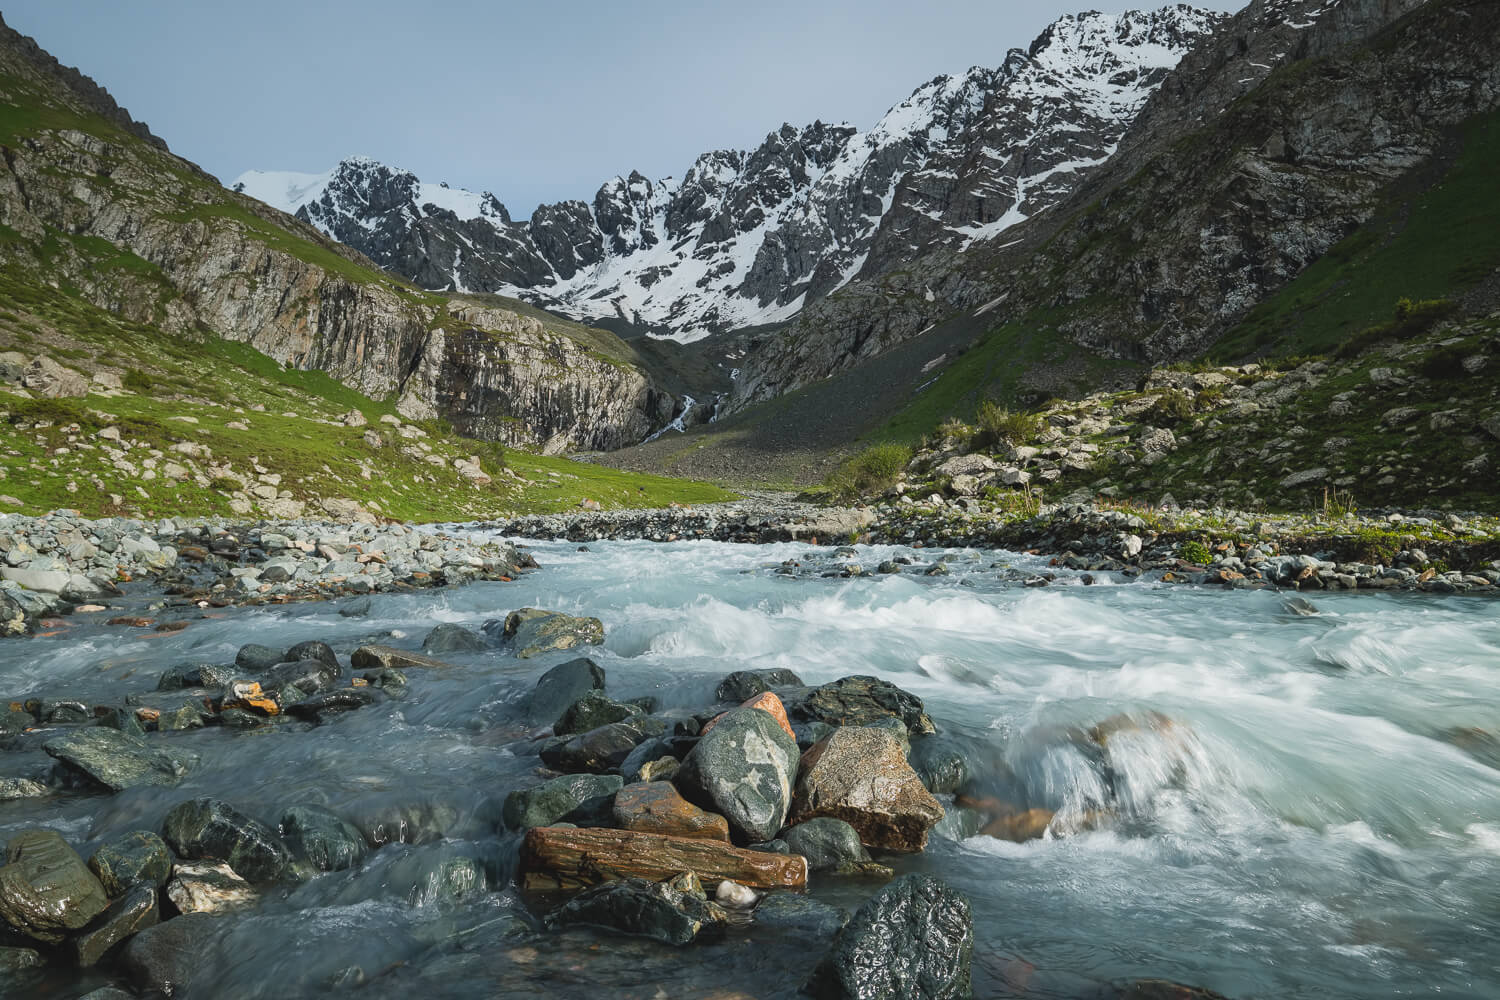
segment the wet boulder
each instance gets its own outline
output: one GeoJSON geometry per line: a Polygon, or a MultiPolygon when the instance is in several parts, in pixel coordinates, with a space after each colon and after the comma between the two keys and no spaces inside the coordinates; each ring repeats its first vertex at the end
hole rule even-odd
{"type": "Polygon", "coordinates": [[[801,687],[804,683],[796,674],[785,668],[736,671],[726,676],[718,685],[714,695],[719,702],[742,702],[774,688],[792,686],[801,687]]]}
{"type": "Polygon", "coordinates": [[[287,650],[284,659],[291,662],[297,662],[307,660],[316,660],[337,668],[339,663],[335,652],[328,643],[316,640],[310,640],[298,643],[287,650]]]}
{"type": "Polygon", "coordinates": [[[576,648],[581,645],[601,645],[604,640],[604,626],[598,618],[571,616],[558,612],[532,608],[522,608],[509,614],[503,621],[493,620],[482,626],[484,633],[498,638],[519,658],[529,658],[546,652],[576,648]]]}
{"type": "Polygon", "coordinates": [[[527,700],[525,710],[527,719],[534,725],[551,725],[574,703],[591,691],[603,691],[606,683],[605,671],[590,658],[580,657],[555,666],[542,675],[527,700]]]}
{"type": "Polygon", "coordinates": [[[436,626],[427,634],[422,643],[422,651],[427,654],[436,655],[459,652],[481,652],[490,648],[488,640],[481,634],[453,623],[443,623],[436,626]]]}
{"type": "Polygon", "coordinates": [[[612,723],[621,722],[643,713],[639,706],[615,701],[600,691],[592,689],[568,707],[554,723],[553,730],[557,737],[582,733],[612,723]]]}
{"type": "Polygon", "coordinates": [[[266,691],[279,691],[289,687],[295,687],[305,695],[312,695],[334,688],[344,673],[336,662],[331,664],[319,659],[306,659],[279,664],[262,672],[260,683],[266,691]]]}
{"type": "Polygon", "coordinates": [[[884,680],[872,676],[859,675],[842,678],[813,689],[791,707],[794,715],[803,719],[821,721],[834,726],[862,726],[892,717],[900,719],[911,734],[929,734],[935,732],[935,727],[925,711],[921,699],[884,680]]]}
{"type": "Polygon", "coordinates": [[[931,876],[913,874],[897,879],[858,909],[837,938],[803,990],[819,1000],[957,1000],[972,997],[970,969],[974,940],[971,908],[966,898],[931,876]]]}
{"type": "Polygon", "coordinates": [[[253,643],[242,646],[237,653],[234,662],[235,666],[243,671],[255,673],[269,668],[287,660],[286,650],[253,643]]]}
{"type": "Polygon", "coordinates": [[[135,934],[159,923],[160,917],[156,889],[147,885],[137,885],[116,901],[91,924],[73,939],[72,944],[74,958],[79,967],[86,968],[98,964],[120,944],[135,934]]]}
{"type": "Polygon", "coordinates": [[[133,886],[143,884],[159,890],[165,883],[172,870],[172,855],[160,837],[149,831],[136,830],[113,838],[101,846],[88,861],[88,867],[99,880],[110,897],[119,897],[133,886]]]}
{"type": "Polygon", "coordinates": [[[971,774],[968,757],[960,746],[944,737],[926,736],[911,741],[908,760],[926,788],[934,794],[954,794],[969,781],[971,774]]]}
{"type": "Polygon", "coordinates": [[[810,870],[816,872],[836,871],[843,866],[857,865],[871,860],[860,839],[858,832],[849,823],[830,817],[818,817],[798,824],[786,831],[782,838],[791,852],[807,858],[810,870]]]}
{"type": "Polygon", "coordinates": [[[35,940],[51,944],[60,943],[68,934],[84,927],[108,907],[108,899],[103,887],[81,858],[54,830],[28,830],[16,835],[7,843],[5,867],[0,867],[0,916],[14,929],[35,940]]]}
{"type": "Polygon", "coordinates": [[[115,792],[142,786],[171,786],[177,784],[189,769],[186,761],[150,745],[143,739],[118,730],[102,727],[91,727],[73,731],[46,741],[42,748],[71,772],[115,792]]]}
{"type": "Polygon", "coordinates": [[[280,831],[284,841],[294,856],[307,862],[320,871],[339,871],[356,866],[363,860],[369,849],[359,829],[335,813],[319,806],[300,805],[288,808],[281,818],[280,831]]]}
{"type": "Polygon", "coordinates": [[[674,785],[666,781],[655,781],[627,785],[614,797],[613,816],[616,825],[621,829],[673,836],[730,841],[728,821],[722,816],[705,811],[682,798],[674,785]]]}
{"type": "Polygon", "coordinates": [[[885,729],[845,726],[806,752],[790,816],[793,824],[824,816],[845,820],[858,832],[860,840],[868,846],[907,852],[922,851],[930,828],[943,818],[943,809],[908,763],[895,737],[885,729]]]}
{"type": "Polygon", "coordinates": [[[503,808],[503,819],[508,828],[519,831],[560,822],[570,822],[580,825],[600,825],[609,819],[613,797],[622,789],[623,781],[618,775],[569,774],[551,780],[533,788],[513,791],[506,797],[503,808]]]}
{"type": "Polygon", "coordinates": [[[753,920],[758,925],[790,932],[802,939],[811,938],[817,940],[831,938],[847,924],[850,918],[848,911],[799,894],[778,892],[769,894],[759,903],[753,912],[753,920]]]}
{"type": "Polygon", "coordinates": [[[40,953],[34,949],[19,947],[0,947],[0,975],[22,971],[43,966],[45,962],[40,953]]]}
{"type": "Polygon", "coordinates": [[[694,893],[676,887],[670,882],[653,882],[643,879],[631,878],[607,883],[585,890],[547,916],[544,923],[551,929],[579,926],[599,927],[625,934],[647,937],[670,945],[681,946],[722,933],[728,918],[722,908],[694,893]]]}
{"type": "Polygon", "coordinates": [[[544,745],[539,755],[544,763],[555,770],[567,773],[589,772],[599,774],[618,770],[645,735],[631,723],[621,722],[607,725],[544,745]]]}
{"type": "Polygon", "coordinates": [[[727,712],[688,754],[673,779],[686,798],[704,808],[724,816],[742,843],[770,840],[784,824],[789,810],[799,759],[797,744],[772,715],[759,709],[741,708],[727,712]]]}
{"type": "MultiPolygon", "coordinates": [[[[284,702],[283,707],[287,714],[306,721],[323,722],[332,716],[387,701],[390,697],[383,689],[371,686],[339,688],[322,692],[288,704],[284,702]]],[[[284,689],[281,693],[284,700],[287,693],[284,689]]]]}
{"type": "Polygon", "coordinates": [[[287,849],[276,832],[266,825],[242,813],[223,801],[206,798],[183,801],[169,811],[163,822],[163,839],[181,857],[187,859],[215,859],[225,861],[235,873],[252,883],[274,882],[283,876],[291,859],[287,849]]]}
{"type": "Polygon", "coordinates": [[[137,989],[145,993],[157,993],[169,996],[180,995],[186,992],[197,972],[206,966],[206,956],[223,924],[213,916],[201,913],[189,913],[141,931],[130,938],[121,954],[121,964],[137,989]]]}

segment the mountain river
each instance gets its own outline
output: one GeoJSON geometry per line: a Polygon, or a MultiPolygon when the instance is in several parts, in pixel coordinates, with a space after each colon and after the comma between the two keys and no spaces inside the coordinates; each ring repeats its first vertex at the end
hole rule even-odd
{"type": "MultiPolygon", "coordinates": [[[[1500,618],[1491,599],[1421,594],[1328,593],[1297,612],[1282,593],[1170,586],[1061,572],[1048,587],[1024,588],[1013,570],[1042,570],[1045,559],[1008,553],[861,547],[853,557],[802,545],[739,546],[715,543],[533,543],[539,568],[515,582],[374,597],[367,617],[341,617],[338,602],[226,610],[173,635],[77,625],[65,637],[0,642],[0,689],[11,699],[66,696],[104,704],[154,689],[161,671],[179,663],[230,663],[241,644],[327,640],[343,658],[364,640],[414,648],[437,622],[474,626],[524,605],[601,618],[606,642],[592,651],[617,699],[653,695],[664,708],[711,705],[717,681],[734,670],[785,666],[813,685],[851,674],[876,674],[921,697],[943,735],[965,746],[977,792],[1056,813],[1044,836],[1021,844],[974,834],[953,808],[921,855],[881,857],[899,872],[928,871],[968,894],[974,912],[976,997],[1109,997],[1120,983],[1149,976],[1206,987],[1234,998],[1500,997],[1500,618]],[[900,575],[822,576],[849,558],[866,568],[899,556],[913,561],[900,575]],[[1072,736],[1102,724],[1112,730],[1103,762],[1072,736]],[[946,576],[920,572],[942,555],[951,558],[946,576]],[[801,560],[811,573],[778,573],[784,560],[801,560]]],[[[186,996],[240,998],[322,996],[333,982],[365,997],[792,997],[827,944],[736,929],[722,942],[683,949],[593,932],[528,933],[522,919],[544,904],[513,889],[515,838],[497,832],[497,805],[511,789],[535,783],[538,763],[514,708],[541,672],[577,652],[521,660],[492,651],[444,655],[460,669],[409,672],[408,696],[332,718],[242,731],[216,727],[160,736],[199,760],[179,786],[103,795],[76,791],[0,804],[0,841],[36,825],[57,829],[84,857],[112,834],[159,827],[173,803],[211,794],[273,825],[288,805],[315,803],[352,817],[436,815],[434,830],[372,852],[361,867],[269,891],[258,908],[225,917],[186,996]],[[477,860],[484,884],[456,900],[434,889],[433,866],[453,856],[477,860]]],[[[84,973],[59,964],[0,980],[0,996],[71,999],[113,981],[110,970],[84,973]]],[[[41,777],[52,764],[32,738],[0,755],[2,776],[41,777]]],[[[812,895],[853,910],[877,885],[815,877],[812,895]]]]}

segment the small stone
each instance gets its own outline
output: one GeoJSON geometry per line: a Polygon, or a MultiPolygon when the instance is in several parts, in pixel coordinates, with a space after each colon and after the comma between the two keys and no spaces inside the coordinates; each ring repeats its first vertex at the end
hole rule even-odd
{"type": "Polygon", "coordinates": [[[606,672],[589,658],[581,657],[563,663],[550,669],[539,678],[527,701],[525,709],[528,720],[535,725],[549,725],[556,721],[568,708],[590,691],[602,691],[606,683],[606,672]]]}
{"type": "Polygon", "coordinates": [[[818,817],[798,824],[790,828],[782,837],[790,851],[807,858],[810,871],[834,871],[844,864],[869,862],[870,856],[861,842],[859,833],[849,823],[830,817],[818,817]]]}
{"type": "Polygon", "coordinates": [[[756,892],[748,887],[731,880],[722,880],[715,891],[715,900],[722,905],[738,909],[748,909],[754,906],[759,897],[756,892]]]}
{"type": "Polygon", "coordinates": [[[720,701],[743,702],[775,687],[802,687],[805,683],[792,671],[782,668],[737,671],[726,676],[716,689],[716,698],[720,701]]]}
{"type": "Polygon", "coordinates": [[[115,729],[99,726],[74,731],[44,742],[43,749],[70,769],[115,792],[141,786],[170,786],[178,783],[188,770],[185,762],[152,747],[143,739],[115,729]]]}
{"type": "Polygon", "coordinates": [[[643,714],[638,706],[614,701],[602,692],[595,690],[586,693],[566,709],[553,725],[553,731],[558,736],[571,735],[588,731],[612,723],[624,721],[634,716],[643,714]]]}
{"type": "Polygon", "coordinates": [[[351,656],[351,664],[354,669],[361,670],[389,668],[402,669],[447,669],[454,665],[420,653],[398,649],[386,645],[371,644],[358,647],[351,656]]]}
{"type": "Polygon", "coordinates": [[[481,652],[489,649],[489,643],[483,635],[452,623],[443,623],[434,627],[423,640],[422,647],[423,652],[431,654],[458,652],[481,652]]]}
{"type": "Polygon", "coordinates": [[[225,863],[211,860],[181,861],[174,868],[165,890],[167,896],[181,913],[219,914],[250,908],[259,902],[259,893],[225,863]]]}

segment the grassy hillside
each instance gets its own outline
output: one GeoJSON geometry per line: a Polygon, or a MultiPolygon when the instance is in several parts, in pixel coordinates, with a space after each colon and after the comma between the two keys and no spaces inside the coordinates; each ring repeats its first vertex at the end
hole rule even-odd
{"type": "Polygon", "coordinates": [[[641,475],[528,454],[458,437],[440,423],[398,420],[391,402],[368,399],[319,372],[288,369],[247,346],[213,337],[181,338],[96,308],[65,289],[35,284],[13,269],[0,272],[0,350],[15,351],[14,365],[44,354],[88,378],[121,383],[117,390],[93,380],[86,398],[40,398],[10,381],[0,387],[0,509],[32,513],[68,506],[91,515],[264,515],[290,510],[282,501],[305,504],[305,516],[325,516],[320,499],[354,500],[379,516],[419,520],[446,520],[565,509],[588,497],[606,506],[652,506],[726,499],[730,494],[706,484],[641,475]],[[453,463],[476,458],[487,481],[463,474],[453,463]]]}

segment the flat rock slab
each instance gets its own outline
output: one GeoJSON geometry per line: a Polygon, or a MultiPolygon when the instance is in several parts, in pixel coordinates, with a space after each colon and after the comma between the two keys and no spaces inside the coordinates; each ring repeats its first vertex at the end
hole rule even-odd
{"type": "Polygon", "coordinates": [[[117,946],[136,933],[159,923],[159,913],[156,890],[150,886],[138,885],[123,896],[72,941],[74,956],[78,967],[86,968],[97,964],[117,946]]]}
{"type": "Polygon", "coordinates": [[[219,800],[200,798],[180,803],[168,812],[163,822],[163,839],[181,857],[187,859],[212,859],[225,861],[236,874],[253,883],[277,881],[284,874],[292,858],[276,831],[219,800]]]}
{"type": "Polygon", "coordinates": [[[351,666],[358,670],[368,670],[385,668],[406,669],[418,668],[439,669],[453,668],[453,664],[424,654],[379,644],[369,644],[358,647],[351,656],[351,666]]]}
{"type": "Polygon", "coordinates": [[[27,830],[13,837],[6,847],[6,866],[0,869],[0,915],[9,925],[27,936],[44,943],[55,944],[64,940],[68,933],[84,927],[108,907],[108,898],[99,880],[91,873],[81,857],[53,830],[27,830]]]}
{"type": "Polygon", "coordinates": [[[553,929],[579,925],[608,928],[617,932],[650,938],[675,946],[684,946],[702,937],[722,933],[728,918],[722,908],[689,891],[684,891],[668,883],[632,878],[588,888],[547,916],[546,925],[553,929]]]}
{"type": "Polygon", "coordinates": [[[614,797],[613,814],[616,824],[623,830],[729,842],[730,837],[728,821],[722,816],[703,810],[684,799],[669,781],[633,783],[623,788],[614,797]]]}
{"type": "Polygon", "coordinates": [[[841,932],[803,990],[819,1000],[967,1000],[972,994],[970,968],[974,939],[971,909],[966,897],[930,876],[915,874],[896,880],[859,908],[841,932]]]}
{"type": "Polygon", "coordinates": [[[168,753],[150,746],[145,740],[117,730],[103,727],[89,727],[62,735],[44,742],[43,749],[70,769],[115,792],[135,787],[176,785],[187,772],[187,764],[168,753]]]}
{"type": "Polygon", "coordinates": [[[793,824],[823,816],[847,821],[858,833],[860,841],[869,846],[910,853],[924,849],[929,829],[944,817],[944,811],[909,764],[896,737],[885,729],[869,727],[844,727],[816,745],[804,755],[791,814],[793,824]]]}
{"type": "Polygon", "coordinates": [[[631,877],[660,881],[685,871],[695,873],[704,883],[716,883],[728,879],[756,889],[806,887],[807,863],[803,857],[740,849],[718,841],[619,830],[540,827],[530,830],[523,841],[521,866],[527,888],[571,888],[631,877]]]}

